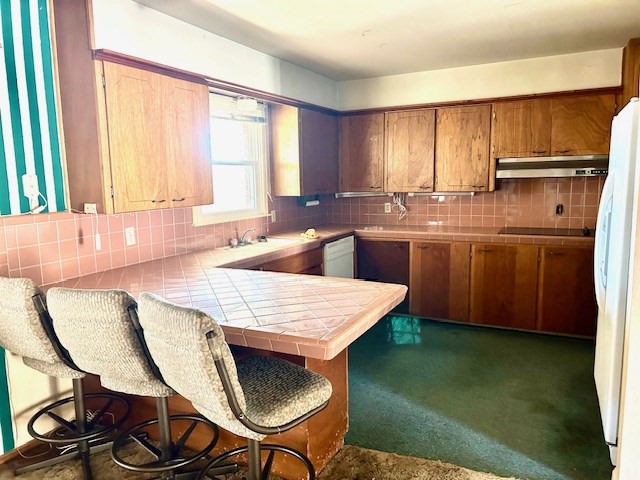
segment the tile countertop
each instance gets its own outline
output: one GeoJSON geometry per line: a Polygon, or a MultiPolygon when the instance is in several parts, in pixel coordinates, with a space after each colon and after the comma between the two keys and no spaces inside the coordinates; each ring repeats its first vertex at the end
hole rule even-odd
{"type": "Polygon", "coordinates": [[[406,286],[337,278],[244,270],[269,261],[320,247],[325,243],[352,234],[362,238],[403,241],[418,240],[466,241],[498,243],[522,243],[548,245],[593,245],[593,237],[566,237],[498,234],[499,227],[393,226],[378,227],[372,226],[325,225],[316,228],[318,239],[302,239],[298,231],[277,234],[265,243],[232,249],[228,247],[194,252],[129,266],[68,280],[55,285],[73,288],[122,288],[137,297],[143,292],[153,292],[176,303],[199,308],[211,315],[220,323],[230,344],[239,345],[326,360],[332,359],[404,299],[407,291],[406,286]]]}
{"type": "Polygon", "coordinates": [[[383,317],[405,298],[407,286],[338,278],[223,268],[218,267],[219,259],[205,251],[180,255],[129,266],[68,280],[55,285],[73,288],[124,289],[137,298],[143,292],[155,293],[177,304],[199,308],[209,314],[219,322],[230,344],[297,355],[324,360],[332,359],[383,317]]]}

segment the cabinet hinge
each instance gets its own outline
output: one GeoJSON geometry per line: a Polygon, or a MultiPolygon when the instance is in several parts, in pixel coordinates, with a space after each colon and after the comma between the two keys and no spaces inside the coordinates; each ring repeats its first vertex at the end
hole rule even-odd
{"type": "Polygon", "coordinates": [[[112,185],[110,188],[110,192],[111,198],[114,198],[114,188],[112,185]]]}
{"type": "Polygon", "coordinates": [[[102,83],[103,87],[106,87],[106,79],[104,74],[101,75],[102,83]]]}
{"type": "Polygon", "coordinates": [[[496,118],[496,114],[495,110],[493,111],[492,112],[492,116],[495,121],[496,118]]]}

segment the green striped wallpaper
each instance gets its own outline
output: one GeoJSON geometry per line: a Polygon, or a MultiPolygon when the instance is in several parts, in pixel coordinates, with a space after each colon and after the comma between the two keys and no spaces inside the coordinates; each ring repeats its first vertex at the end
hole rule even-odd
{"type": "Polygon", "coordinates": [[[44,211],[54,212],[65,210],[60,144],[55,103],[55,90],[53,76],[53,64],[48,17],[48,0],[0,0],[1,31],[0,48],[0,215],[27,213],[34,207],[23,194],[22,176],[26,173],[38,175],[39,205],[48,205],[44,211]]]}

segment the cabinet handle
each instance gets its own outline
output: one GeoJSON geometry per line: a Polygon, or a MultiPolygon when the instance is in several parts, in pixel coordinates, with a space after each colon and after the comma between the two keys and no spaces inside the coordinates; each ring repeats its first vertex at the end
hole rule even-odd
{"type": "Polygon", "coordinates": [[[419,186],[419,189],[424,190],[431,190],[432,188],[431,186],[427,186],[421,185],[423,186],[419,186]]]}
{"type": "Polygon", "coordinates": [[[568,153],[572,151],[570,149],[566,149],[564,150],[556,150],[556,153],[568,153]]]}
{"type": "Polygon", "coordinates": [[[551,256],[564,256],[565,254],[560,252],[548,251],[548,254],[551,256]]]}
{"type": "Polygon", "coordinates": [[[545,150],[535,150],[531,153],[538,154],[540,154],[548,152],[545,150]]]}
{"type": "Polygon", "coordinates": [[[171,200],[174,202],[181,202],[185,200],[185,197],[179,197],[181,198],[175,198],[171,200]]]}
{"type": "Polygon", "coordinates": [[[485,188],[485,185],[473,185],[472,188],[485,188]]]}
{"type": "Polygon", "coordinates": [[[422,250],[426,250],[430,248],[430,246],[426,245],[418,245],[417,248],[422,250]]]}
{"type": "Polygon", "coordinates": [[[162,200],[151,200],[152,203],[163,203],[167,200],[164,199],[160,199],[162,200]]]}
{"type": "Polygon", "coordinates": [[[481,249],[477,249],[477,252],[482,253],[487,253],[492,252],[495,250],[488,248],[485,248],[481,249]]]}

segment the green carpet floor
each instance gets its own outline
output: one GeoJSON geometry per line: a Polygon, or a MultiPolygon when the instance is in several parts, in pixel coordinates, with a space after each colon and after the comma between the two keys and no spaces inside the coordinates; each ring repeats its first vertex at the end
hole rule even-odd
{"type": "Polygon", "coordinates": [[[609,480],[612,470],[603,437],[592,374],[594,346],[590,341],[526,333],[450,324],[399,316],[387,316],[351,346],[349,352],[350,430],[346,438],[346,443],[380,450],[450,462],[467,468],[530,480],[609,480]]]}

